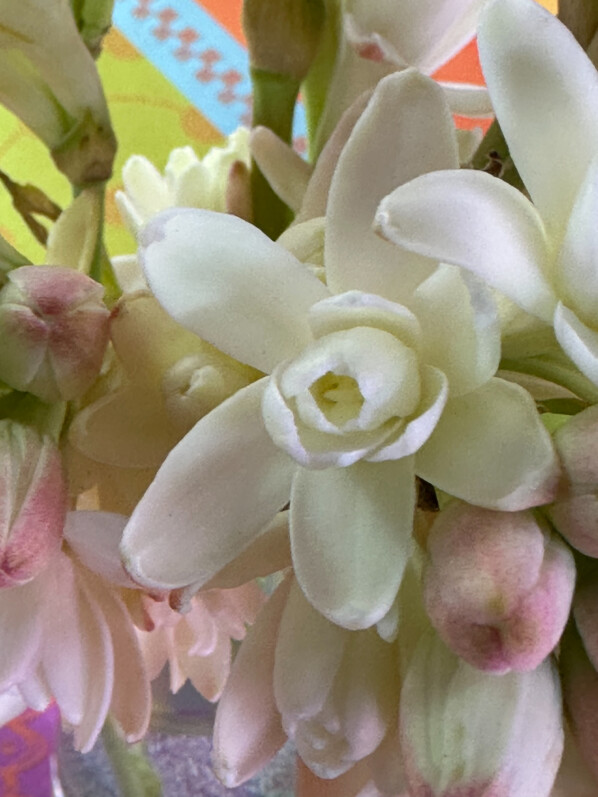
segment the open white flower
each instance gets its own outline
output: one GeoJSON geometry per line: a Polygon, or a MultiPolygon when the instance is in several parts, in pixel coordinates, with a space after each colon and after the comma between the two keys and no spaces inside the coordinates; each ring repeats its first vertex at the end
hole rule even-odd
{"type": "Polygon", "coordinates": [[[598,271],[596,267],[598,192],[598,73],[570,32],[554,17],[532,0],[492,0],[482,14],[478,39],[482,65],[496,113],[513,159],[533,201],[502,181],[482,172],[466,171],[425,175],[392,193],[381,204],[377,220],[384,235],[404,248],[465,267],[477,274],[525,310],[553,326],[559,343],[576,365],[594,384],[598,384],[598,271]]]}
{"type": "Polygon", "coordinates": [[[190,209],[166,213],[145,229],[142,238],[143,265],[152,291],[177,321],[237,359],[272,375],[243,389],[202,419],[170,454],[130,520],[122,542],[126,565],[139,583],[172,588],[204,583],[253,540],[274,514],[290,500],[290,532],[296,576],[309,601],[329,619],[354,630],[380,621],[392,605],[410,552],[416,473],[447,492],[487,507],[514,510],[550,500],[555,473],[555,454],[530,396],[519,387],[493,377],[499,358],[499,335],[492,301],[479,283],[462,279],[456,269],[400,253],[369,230],[377,202],[390,187],[438,165],[458,162],[451,117],[441,90],[430,80],[410,70],[382,80],[341,155],[329,194],[325,257],[328,288],[286,250],[237,217],[190,209]],[[418,113],[400,113],[406,103],[418,113]]]}

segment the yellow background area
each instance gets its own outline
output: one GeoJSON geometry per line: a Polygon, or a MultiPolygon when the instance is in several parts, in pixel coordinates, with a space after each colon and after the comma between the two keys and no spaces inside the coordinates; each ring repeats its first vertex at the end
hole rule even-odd
{"type": "MultiPolygon", "coordinates": [[[[125,160],[134,153],[144,154],[161,170],[164,166],[169,152],[176,147],[191,145],[200,156],[212,145],[222,140],[221,134],[117,31],[112,30],[105,40],[104,49],[98,64],[119,146],[113,177],[107,188],[106,231],[108,248],[111,255],[134,252],[134,241],[122,225],[114,201],[114,192],[122,186],[121,171],[125,160]]],[[[19,184],[31,183],[41,188],[63,208],[69,204],[71,195],[68,182],[57,171],[46,149],[22,123],[6,110],[0,107],[0,168],[19,184]]],[[[25,224],[13,209],[9,195],[0,184],[0,234],[34,262],[43,262],[44,250],[33,238],[25,224]]]]}
{"type": "MultiPolygon", "coordinates": [[[[173,148],[190,144],[200,156],[212,145],[221,141],[221,135],[183,96],[162,74],[140,55],[118,31],[112,30],[106,38],[104,49],[98,64],[119,145],[113,178],[107,187],[106,234],[109,253],[115,255],[134,251],[134,242],[121,223],[114,201],[114,192],[122,186],[121,173],[122,165],[131,154],[138,153],[145,155],[160,169],[164,167],[168,154],[173,148]]],[[[0,168],[19,184],[31,183],[41,188],[63,209],[71,201],[69,184],[56,170],[45,148],[23,124],[8,112],[0,107],[0,168]]],[[[35,240],[12,206],[9,195],[0,184],[0,234],[34,262],[44,262],[44,250],[35,240]]],[[[558,0],[538,0],[555,14],[558,0]]]]}

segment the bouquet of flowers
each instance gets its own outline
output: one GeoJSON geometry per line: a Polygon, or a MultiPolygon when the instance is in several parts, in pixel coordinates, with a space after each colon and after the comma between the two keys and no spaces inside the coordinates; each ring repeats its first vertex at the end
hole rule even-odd
{"type": "MultiPolygon", "coordinates": [[[[560,0],[557,17],[535,0],[245,0],[243,13],[252,66],[253,130],[241,129],[200,160],[189,146],[172,151],[163,175],[140,153],[127,160],[117,204],[139,247],[133,256],[108,251],[104,241],[104,193],[117,145],[95,64],[113,10],[111,0],[0,0],[0,101],[35,132],[73,188],[73,202],[62,211],[38,188],[3,177],[31,231],[46,248],[45,264],[32,264],[6,240],[0,239],[0,718],[56,702],[80,750],[90,751],[105,723],[123,748],[145,737],[151,714],[151,683],[168,661],[173,692],[188,679],[216,708],[213,767],[224,784],[233,788],[255,775],[289,739],[297,752],[297,797],[597,797],[598,789],[598,135],[598,7],[593,0],[560,0]],[[437,81],[433,75],[476,35],[487,88],[437,81]],[[299,91],[308,122],[308,157],[291,148],[292,118],[299,91]],[[456,129],[454,115],[494,120],[487,129],[456,129]]],[[[144,770],[134,792],[156,794],[160,788],[144,770]]]]}

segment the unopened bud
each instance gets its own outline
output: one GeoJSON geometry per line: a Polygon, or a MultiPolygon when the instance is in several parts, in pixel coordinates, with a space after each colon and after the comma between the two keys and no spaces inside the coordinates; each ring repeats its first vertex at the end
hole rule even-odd
{"type": "Polygon", "coordinates": [[[88,277],[71,269],[51,266],[24,266],[9,272],[9,280],[0,293],[0,380],[18,390],[29,392],[46,402],[72,399],[81,395],[89,388],[99,372],[108,338],[108,325],[109,313],[102,301],[103,287],[88,277]]]}
{"type": "Polygon", "coordinates": [[[570,492],[578,494],[591,492],[598,489],[598,405],[588,408],[571,418],[554,433],[554,442],[566,475],[570,492]]]}
{"type": "Polygon", "coordinates": [[[458,655],[474,666],[490,672],[527,671],[534,669],[555,647],[568,619],[575,581],[575,565],[569,549],[558,537],[539,524],[532,512],[497,512],[454,502],[442,511],[432,527],[428,540],[429,561],[425,574],[425,600],[430,619],[447,645],[458,655]]]}
{"type": "Polygon", "coordinates": [[[0,422],[0,536],[0,588],[12,587],[29,581],[44,569],[47,563],[60,547],[67,506],[67,491],[58,450],[49,436],[40,436],[35,429],[5,419],[0,422]]]}
{"type": "Polygon", "coordinates": [[[291,77],[301,82],[307,74],[316,54],[325,17],[325,8],[323,0],[245,0],[243,7],[243,24],[248,43],[251,63],[254,68],[291,77]]]}

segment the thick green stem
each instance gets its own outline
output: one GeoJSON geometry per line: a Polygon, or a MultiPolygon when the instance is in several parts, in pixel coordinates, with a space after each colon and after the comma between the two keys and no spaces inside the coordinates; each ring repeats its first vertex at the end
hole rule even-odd
{"type": "MultiPolygon", "coordinates": [[[[292,127],[294,110],[299,90],[299,81],[287,75],[276,74],[252,67],[251,72],[253,87],[253,126],[262,125],[269,128],[286,143],[291,143],[292,127]]],[[[255,163],[252,163],[251,186],[253,213],[253,223],[274,240],[286,229],[292,219],[292,214],[288,207],[278,198],[255,163]]]]}
{"type": "Polygon", "coordinates": [[[140,743],[132,745],[127,744],[120,736],[112,720],[108,719],[104,725],[102,732],[102,740],[120,789],[121,797],[162,797],[162,789],[160,780],[148,759],[144,745],[140,743]]]}

